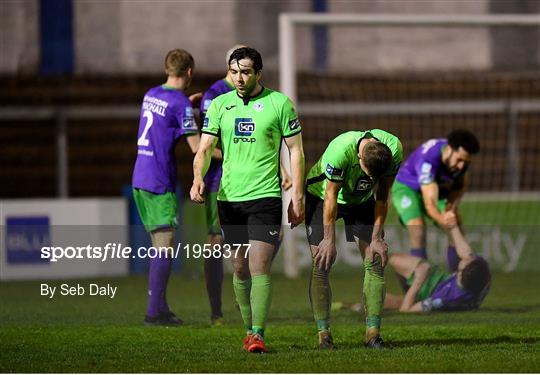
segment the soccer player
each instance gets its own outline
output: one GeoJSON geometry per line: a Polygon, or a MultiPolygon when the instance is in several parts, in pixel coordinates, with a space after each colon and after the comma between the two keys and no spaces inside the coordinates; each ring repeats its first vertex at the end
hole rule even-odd
{"type": "Polygon", "coordinates": [[[385,308],[398,310],[402,312],[428,312],[437,310],[452,311],[459,311],[477,309],[489,291],[491,275],[488,263],[481,257],[475,256],[457,225],[449,231],[455,243],[457,255],[459,259],[457,271],[451,274],[435,265],[431,265],[423,259],[409,254],[401,253],[394,254],[390,257],[389,262],[396,272],[407,280],[408,289],[403,297],[387,293],[386,297],[385,308]]]}
{"type": "MultiPolygon", "coordinates": [[[[458,204],[465,191],[466,172],[474,154],[479,153],[479,143],[475,135],[466,130],[454,130],[446,138],[429,140],[413,152],[408,158],[400,170],[392,187],[392,200],[402,223],[407,226],[411,254],[427,260],[426,245],[426,227],[425,216],[434,221],[438,226],[447,230],[457,224],[459,225],[458,204]]],[[[451,272],[456,271],[459,259],[450,235],[447,253],[448,267],[451,272]]]]}
{"type": "Polygon", "coordinates": [[[366,303],[366,330],[365,343],[368,348],[383,348],[384,344],[380,336],[381,312],[383,305],[385,292],[384,269],[386,264],[388,247],[383,238],[383,226],[387,213],[387,202],[390,189],[403,157],[402,144],[396,136],[378,129],[367,131],[351,131],[341,134],[332,140],[317,163],[310,170],[307,178],[306,211],[306,228],[313,261],[310,285],[310,300],[318,331],[320,349],[333,349],[333,340],[330,329],[331,290],[329,280],[329,272],[337,254],[335,242],[335,224],[337,219],[344,218],[347,241],[356,242],[364,259],[365,276],[363,292],[366,303]]]}
{"type": "MultiPolygon", "coordinates": [[[[222,160],[212,159],[204,180],[206,188],[205,195],[205,206],[208,235],[208,242],[213,250],[215,245],[220,246],[223,244],[223,238],[219,221],[217,206],[217,194],[222,173],[222,160]]],[[[222,257],[216,257],[204,258],[204,269],[207,293],[209,298],[211,313],[211,321],[213,325],[223,325],[222,301],[221,301],[223,277],[223,261],[222,257]]],[[[207,111],[212,101],[217,97],[234,89],[233,81],[228,70],[226,76],[212,84],[207,91],[203,94],[200,106],[200,115],[203,123],[207,111]]],[[[236,45],[227,52],[226,59],[226,64],[228,64],[230,56],[234,50],[244,45],[236,45]]]]}
{"type": "Polygon", "coordinates": [[[233,287],[247,333],[243,349],[258,353],[268,351],[263,338],[272,295],[270,271],[274,252],[279,236],[282,212],[280,181],[280,149],[283,138],[290,152],[292,172],[292,200],[288,208],[288,217],[292,227],[301,224],[304,215],[303,196],[304,159],[300,123],[292,102],[282,94],[262,86],[260,82],[263,65],[261,55],[254,48],[244,47],[234,50],[227,65],[236,90],[215,98],[209,107],[203,126],[200,147],[194,159],[194,179],[190,194],[193,201],[200,203],[204,202],[205,183],[204,178],[210,163],[210,154],[220,138],[223,154],[223,171],[217,199],[219,216],[226,244],[244,244],[233,258],[234,271],[233,287]]]}
{"type": "Polygon", "coordinates": [[[194,67],[194,59],[186,50],[176,49],[167,53],[165,60],[165,71],[168,77],[166,83],[153,88],[146,92],[143,100],[137,140],[138,152],[133,174],[133,195],[139,214],[146,229],[150,234],[153,246],[160,249],[159,256],[150,260],[147,313],[143,323],[147,325],[178,325],[184,323],[169,308],[166,297],[166,291],[172,263],[172,255],[166,248],[172,249],[175,229],[177,225],[176,168],[174,149],[181,136],[185,136],[192,151],[196,152],[199,140],[198,130],[193,115],[192,105],[184,93],[191,83],[194,67]]]}

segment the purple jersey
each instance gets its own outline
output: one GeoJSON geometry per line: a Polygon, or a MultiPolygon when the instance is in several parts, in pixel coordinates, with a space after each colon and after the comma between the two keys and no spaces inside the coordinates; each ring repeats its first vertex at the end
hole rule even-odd
{"type": "Polygon", "coordinates": [[[466,168],[461,171],[454,174],[448,171],[441,159],[442,150],[448,143],[447,139],[430,139],[415,150],[407,159],[400,169],[396,177],[397,181],[401,182],[416,191],[420,191],[420,186],[434,182],[439,185],[440,197],[452,189],[455,181],[465,173],[466,168]]]}
{"type": "Polygon", "coordinates": [[[427,298],[421,302],[423,311],[442,310],[447,311],[466,310],[470,310],[478,308],[485,297],[489,289],[489,284],[478,295],[465,291],[458,286],[457,279],[457,273],[453,273],[450,277],[444,280],[437,285],[430,297],[427,298]]]}
{"type": "MultiPolygon", "coordinates": [[[[201,123],[203,122],[207,111],[213,99],[234,89],[224,78],[215,82],[204,94],[202,98],[200,107],[201,123]]],[[[205,177],[205,183],[207,191],[212,192],[218,192],[222,173],[222,162],[217,160],[212,160],[209,168],[205,177]]]]}
{"type": "Polygon", "coordinates": [[[174,151],[178,139],[185,134],[197,134],[197,128],[194,120],[192,107],[190,101],[183,92],[161,86],[150,89],[145,95],[142,104],[138,134],[138,153],[134,169],[132,183],[133,187],[159,194],[176,191],[176,167],[174,151]]]}

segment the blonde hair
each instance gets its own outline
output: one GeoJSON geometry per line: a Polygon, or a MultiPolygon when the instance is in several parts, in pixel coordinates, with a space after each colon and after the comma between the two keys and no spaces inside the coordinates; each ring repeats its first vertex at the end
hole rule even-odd
{"type": "Polygon", "coordinates": [[[168,52],[165,58],[165,69],[166,73],[170,76],[179,77],[185,74],[190,68],[193,69],[194,67],[194,60],[191,54],[185,50],[181,49],[175,49],[168,52]]]}

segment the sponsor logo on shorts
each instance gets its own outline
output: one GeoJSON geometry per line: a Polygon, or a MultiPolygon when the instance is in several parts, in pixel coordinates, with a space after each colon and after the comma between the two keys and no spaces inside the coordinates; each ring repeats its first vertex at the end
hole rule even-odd
{"type": "Polygon", "coordinates": [[[405,196],[401,198],[400,204],[401,208],[405,209],[411,206],[412,202],[412,201],[409,197],[405,196]]]}
{"type": "Polygon", "coordinates": [[[292,131],[296,130],[296,129],[300,128],[300,123],[299,119],[293,119],[288,122],[289,129],[292,131]]]}
{"type": "Polygon", "coordinates": [[[254,121],[250,118],[235,118],[235,136],[232,141],[235,143],[243,142],[241,143],[252,143],[257,140],[252,136],[256,129],[256,125],[254,121]]]}
{"type": "Polygon", "coordinates": [[[274,236],[278,234],[278,231],[269,231],[269,234],[272,236],[274,236]]]}

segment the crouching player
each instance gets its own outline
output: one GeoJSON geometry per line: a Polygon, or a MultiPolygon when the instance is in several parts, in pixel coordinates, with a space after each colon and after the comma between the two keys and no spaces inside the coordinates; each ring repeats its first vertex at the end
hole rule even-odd
{"type": "Polygon", "coordinates": [[[398,310],[402,312],[428,312],[437,310],[450,311],[459,311],[477,309],[489,291],[491,276],[488,263],[481,257],[474,254],[458,226],[456,226],[449,231],[454,242],[459,260],[457,271],[451,274],[443,270],[438,266],[432,265],[423,259],[409,254],[401,253],[393,254],[389,260],[390,264],[399,275],[407,279],[407,283],[409,287],[404,296],[400,296],[387,293],[385,303],[385,308],[398,310]]]}
{"type": "Polygon", "coordinates": [[[344,218],[347,241],[356,242],[364,260],[365,275],[363,292],[366,305],[366,330],[365,345],[370,348],[383,348],[383,342],[379,334],[385,292],[384,269],[387,259],[388,246],[383,238],[383,225],[386,217],[388,194],[403,157],[401,142],[396,136],[381,130],[376,129],[369,131],[352,131],[344,133],[332,140],[318,162],[313,166],[308,175],[306,190],[306,226],[313,262],[309,291],[311,304],[319,335],[319,349],[333,349],[333,341],[330,331],[331,290],[329,280],[329,273],[337,254],[336,247],[335,224],[337,219],[344,218]]]}

